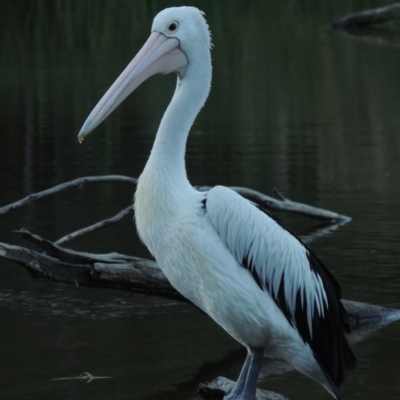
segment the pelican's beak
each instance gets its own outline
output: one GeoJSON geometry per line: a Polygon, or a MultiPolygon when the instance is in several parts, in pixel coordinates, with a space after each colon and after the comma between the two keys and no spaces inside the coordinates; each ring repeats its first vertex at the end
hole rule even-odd
{"type": "Polygon", "coordinates": [[[89,133],[107,117],[126,97],[148,78],[156,73],[167,74],[173,72],[177,72],[182,79],[184,77],[188,63],[188,60],[185,54],[180,48],[180,44],[179,39],[168,37],[158,32],[154,31],[142,48],[105,94],[96,106],[92,111],[82,127],[78,137],[80,144],[88,133],[89,133]]]}

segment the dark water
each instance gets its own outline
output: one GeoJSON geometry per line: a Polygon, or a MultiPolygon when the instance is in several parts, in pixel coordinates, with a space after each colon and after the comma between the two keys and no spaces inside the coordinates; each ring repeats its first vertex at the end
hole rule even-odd
{"type": "MultiPolygon", "coordinates": [[[[400,308],[399,222],[400,192],[400,49],[327,31],[324,27],[331,20],[363,7],[373,7],[390,2],[300,1],[253,1],[188,2],[205,10],[213,35],[213,86],[209,101],[194,125],[187,148],[188,171],[192,184],[205,185],[221,184],[251,187],[270,194],[275,186],[289,198],[352,216],[352,222],[311,245],[341,282],[346,298],[400,308]]],[[[105,0],[33,1],[2,1],[0,23],[0,161],[1,181],[0,204],[6,204],[28,194],[74,178],[89,175],[114,174],[139,175],[148,156],[157,126],[174,88],[174,77],[155,77],[148,81],[80,146],[76,139],[77,132],[93,106],[147,38],[154,14],[173,3],[165,1],[142,2],[105,0]]],[[[1,399],[194,399],[197,384],[221,375],[233,377],[244,353],[221,329],[191,306],[117,291],[94,290],[30,279],[24,270],[10,262],[0,261],[0,375],[1,399]],[[86,371],[98,376],[113,377],[84,384],[76,380],[53,381],[63,377],[75,377],[86,371]]],[[[64,192],[1,217],[0,241],[16,244],[24,243],[11,230],[23,227],[52,240],[115,213],[132,200],[132,187],[116,184],[103,184],[64,192]]],[[[399,399],[400,323],[375,332],[355,346],[360,361],[342,389],[345,399],[399,399]]],[[[137,239],[130,217],[120,224],[70,243],[69,247],[97,252],[117,251],[147,257],[147,252],[137,239]]],[[[324,390],[296,372],[265,378],[259,386],[280,392],[292,399],[330,398],[324,390]]],[[[313,226],[313,221],[283,216],[300,233],[313,226]]]]}

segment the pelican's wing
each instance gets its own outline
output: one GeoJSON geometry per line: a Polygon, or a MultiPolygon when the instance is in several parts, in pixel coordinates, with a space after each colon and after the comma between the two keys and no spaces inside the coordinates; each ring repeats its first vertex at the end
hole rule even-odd
{"type": "Polygon", "coordinates": [[[212,223],[222,240],[241,266],[249,271],[260,288],[269,293],[289,322],[299,333],[305,342],[309,344],[318,362],[329,375],[335,384],[339,386],[343,382],[347,370],[354,366],[355,358],[343,334],[343,329],[349,330],[346,312],[340,300],[341,287],[318,258],[292,233],[282,226],[280,222],[269,213],[226,187],[217,186],[209,191],[203,204],[212,223]]]}

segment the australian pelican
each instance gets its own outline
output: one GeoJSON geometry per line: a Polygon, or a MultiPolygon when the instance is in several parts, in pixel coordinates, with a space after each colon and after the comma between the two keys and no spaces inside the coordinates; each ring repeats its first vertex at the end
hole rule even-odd
{"type": "Polygon", "coordinates": [[[99,124],[136,88],[149,77],[158,73],[165,74],[173,72],[177,74],[176,90],[160,124],[151,154],[138,182],[134,205],[137,230],[140,236],[173,286],[217,322],[234,338],[247,348],[248,354],[234,390],[225,398],[231,400],[247,400],[255,398],[256,386],[264,355],[285,360],[298,370],[318,382],[336,399],[340,399],[339,388],[348,373],[355,365],[355,356],[344,335],[344,331],[349,331],[346,312],[341,303],[341,288],[320,260],[294,235],[283,227],[269,213],[226,187],[218,186],[206,192],[196,191],[188,181],[185,166],[185,148],[190,128],[209,95],[212,74],[210,32],[202,12],[192,6],[164,9],[155,17],[149,38],[143,47],[106,93],[88,117],[78,136],[80,141],[99,124]]]}

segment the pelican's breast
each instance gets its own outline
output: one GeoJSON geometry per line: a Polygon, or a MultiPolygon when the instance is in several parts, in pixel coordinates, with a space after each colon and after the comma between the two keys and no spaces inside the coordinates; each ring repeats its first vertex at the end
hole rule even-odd
{"type": "Polygon", "coordinates": [[[204,257],[198,247],[198,240],[197,235],[204,230],[205,220],[201,201],[205,195],[190,187],[181,187],[171,190],[172,183],[157,181],[154,174],[150,175],[144,172],[139,179],[134,202],[136,228],[140,238],[156,259],[160,267],[174,286],[182,293],[181,286],[190,285],[191,275],[197,268],[188,268],[193,265],[204,265],[204,257]],[[170,190],[164,190],[160,185],[168,186],[170,190]]]}
{"type": "MultiPolygon", "coordinates": [[[[270,337],[271,333],[267,322],[267,313],[275,313],[276,309],[269,295],[259,289],[248,271],[241,267],[223,243],[211,223],[202,203],[205,194],[197,192],[182,199],[182,203],[174,207],[170,202],[164,203],[162,198],[145,185],[138,185],[135,201],[136,224],[140,237],[153,255],[171,284],[183,295],[208,314],[227,331],[240,342],[254,343],[260,345],[265,343],[265,336],[270,337]]],[[[279,312],[277,318],[281,320],[279,312]]]]}

